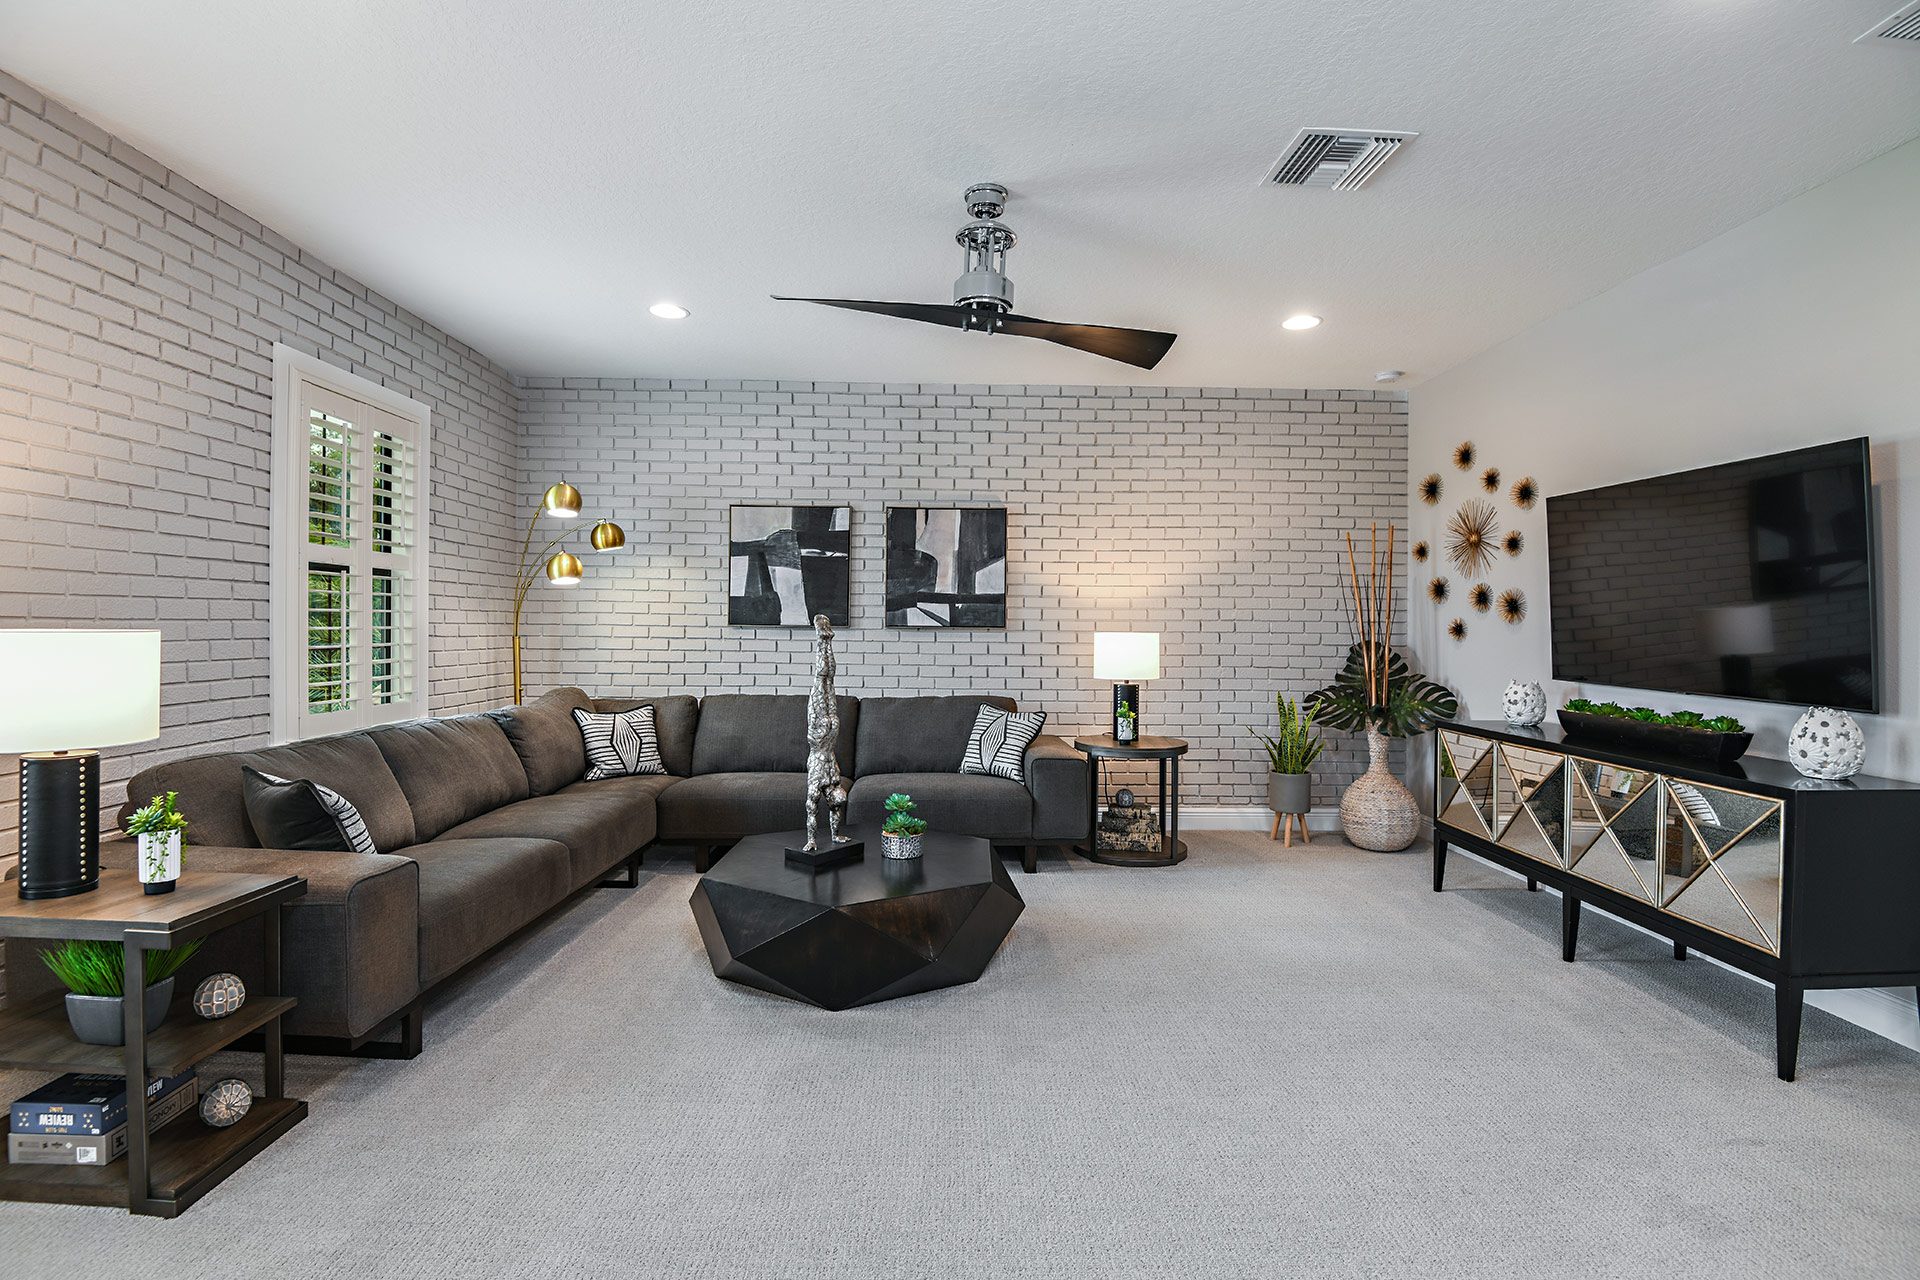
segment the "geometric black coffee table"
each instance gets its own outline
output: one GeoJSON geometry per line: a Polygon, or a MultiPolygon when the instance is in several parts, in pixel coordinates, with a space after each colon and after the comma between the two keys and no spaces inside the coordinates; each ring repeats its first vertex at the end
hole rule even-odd
{"type": "Polygon", "coordinates": [[[741,840],[696,887],[689,901],[716,976],[835,1011],[978,979],[1025,906],[992,846],[984,839],[928,832],[922,857],[906,861],[883,858],[878,828],[850,830],[850,837],[866,841],[864,860],[812,872],[786,864],[784,849],[804,842],[800,831],[760,835],[741,840]]]}

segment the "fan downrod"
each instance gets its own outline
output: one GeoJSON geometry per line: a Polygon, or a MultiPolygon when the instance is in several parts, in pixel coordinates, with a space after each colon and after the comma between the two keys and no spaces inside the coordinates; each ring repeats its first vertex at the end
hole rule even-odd
{"type": "Polygon", "coordinates": [[[954,303],[975,313],[963,326],[968,329],[990,331],[1000,326],[995,318],[1013,308],[1013,285],[1006,273],[1006,254],[1018,242],[1014,231],[1000,222],[1009,193],[1002,184],[976,183],[965,191],[962,201],[973,220],[958,230],[955,240],[963,248],[963,272],[954,284],[954,303]]]}

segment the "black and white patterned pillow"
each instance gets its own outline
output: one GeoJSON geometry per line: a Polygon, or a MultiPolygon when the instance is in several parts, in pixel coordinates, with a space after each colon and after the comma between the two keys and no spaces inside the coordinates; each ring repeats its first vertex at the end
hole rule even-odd
{"type": "Polygon", "coordinates": [[[640,774],[667,774],[658,743],[653,705],[647,704],[629,711],[608,713],[595,713],[576,708],[573,712],[585,744],[589,765],[585,778],[589,781],[640,774]]]}
{"type": "Polygon", "coordinates": [[[963,756],[960,772],[964,774],[989,774],[1024,783],[1024,755],[1043,728],[1047,714],[1043,711],[1015,714],[989,704],[980,706],[963,756]]]}
{"type": "Polygon", "coordinates": [[[375,854],[379,852],[362,817],[356,807],[337,791],[312,781],[282,778],[256,770],[268,783],[283,786],[291,782],[305,781],[327,813],[340,827],[341,834],[353,852],[365,854],[375,854]]]}

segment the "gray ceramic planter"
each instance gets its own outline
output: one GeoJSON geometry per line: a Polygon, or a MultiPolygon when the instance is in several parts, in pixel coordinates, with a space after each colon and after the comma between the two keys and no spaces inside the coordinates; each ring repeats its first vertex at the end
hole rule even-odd
{"type": "Polygon", "coordinates": [[[1270,773],[1268,781],[1268,801],[1271,811],[1277,814],[1304,814],[1309,812],[1311,807],[1311,774],[1292,774],[1270,773]]]}
{"type": "MultiPolygon", "coordinates": [[[[122,1046],[125,1041],[123,998],[118,996],[92,996],[69,993],[66,997],[66,1008],[72,1030],[78,1039],[85,1043],[107,1046],[122,1046]]],[[[172,999],[174,979],[170,977],[147,987],[145,994],[145,1030],[150,1033],[156,1030],[164,1020],[172,999]]]]}

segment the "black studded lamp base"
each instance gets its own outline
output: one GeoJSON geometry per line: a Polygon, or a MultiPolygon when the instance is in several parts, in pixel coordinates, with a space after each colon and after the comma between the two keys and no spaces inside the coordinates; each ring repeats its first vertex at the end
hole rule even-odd
{"type": "Polygon", "coordinates": [[[22,755],[20,762],[20,837],[19,896],[23,899],[58,898],[96,889],[99,877],[97,816],[98,806],[99,756],[93,751],[22,755]]]}

